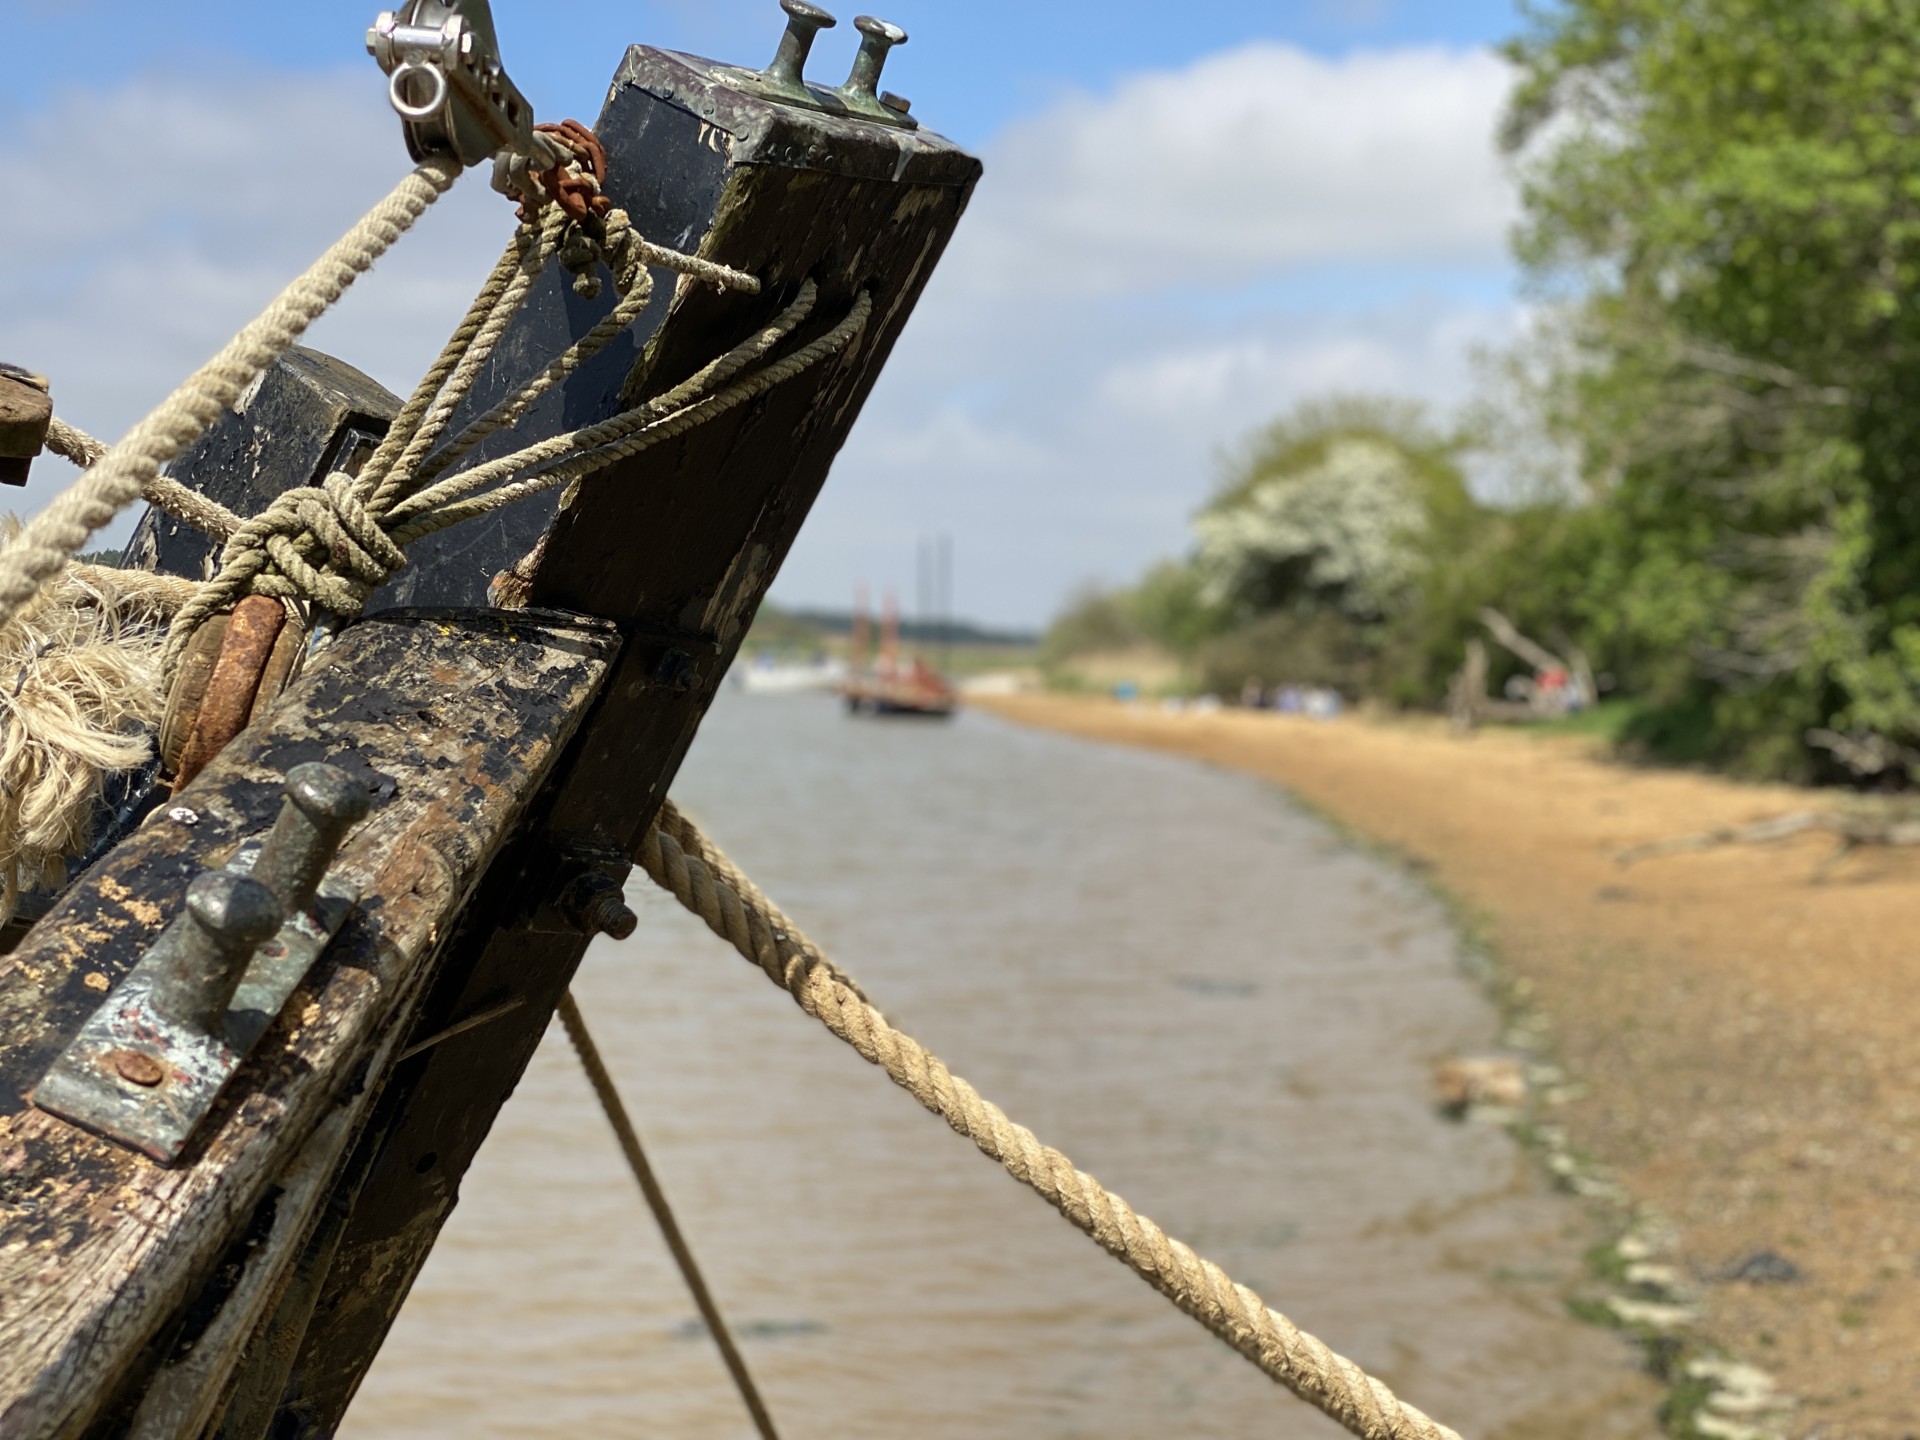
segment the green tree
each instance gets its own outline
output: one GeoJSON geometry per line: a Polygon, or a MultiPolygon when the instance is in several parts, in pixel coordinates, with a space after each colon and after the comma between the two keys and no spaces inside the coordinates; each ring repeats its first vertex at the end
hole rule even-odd
{"type": "Polygon", "coordinates": [[[1520,74],[1503,137],[1523,173],[1525,217],[1516,248],[1544,297],[1576,297],[1565,345],[1550,369],[1548,412],[1574,450],[1596,511],[1578,617],[1635,687],[1671,708],[1704,710],[1721,756],[1768,773],[1806,773],[1814,763],[1800,738],[1810,725],[1920,741],[1920,406],[1920,310],[1910,302],[1920,271],[1920,10],[1909,0],[1568,0],[1529,7],[1526,32],[1507,49],[1520,74]]]}
{"type": "Polygon", "coordinates": [[[1339,397],[1304,404],[1255,436],[1215,497],[1195,518],[1196,565],[1205,598],[1245,619],[1284,608],[1304,615],[1328,608],[1357,623],[1378,622],[1399,607],[1417,578],[1429,532],[1472,508],[1456,463],[1457,444],[1431,430],[1419,405],[1381,397],[1339,397]]]}

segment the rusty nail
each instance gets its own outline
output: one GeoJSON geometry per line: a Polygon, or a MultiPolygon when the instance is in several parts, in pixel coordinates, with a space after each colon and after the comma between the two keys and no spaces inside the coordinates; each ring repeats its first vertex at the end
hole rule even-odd
{"type": "Polygon", "coordinates": [[[312,901],[320,881],[347,831],[367,814],[370,805],[367,790],[340,767],[312,761],[295,767],[287,773],[283,805],[254,865],[253,875],[273,891],[290,914],[304,911],[312,901]]]}
{"type": "Polygon", "coordinates": [[[876,99],[875,91],[888,55],[893,46],[907,43],[908,35],[901,27],[871,16],[856,17],[855,25],[863,37],[843,92],[853,98],[870,102],[876,99]]]}
{"type": "Polygon", "coordinates": [[[170,945],[166,966],[151,995],[154,1008],[168,1018],[216,1038],[222,1033],[226,1011],[257,947],[277,932],[285,916],[279,901],[268,887],[251,878],[226,871],[210,871],[195,878],[187,889],[185,913],[162,939],[170,945]]]}
{"type": "Polygon", "coordinates": [[[149,1088],[159,1086],[166,1077],[165,1068],[158,1060],[142,1052],[120,1049],[110,1053],[109,1057],[117,1074],[123,1079],[133,1084],[149,1088]]]}
{"type": "Polygon", "coordinates": [[[781,0],[781,4],[788,17],[787,27],[775,56],[762,74],[778,87],[793,90],[804,90],[804,67],[818,30],[834,27],[838,23],[829,12],[804,0],[781,0]]]}

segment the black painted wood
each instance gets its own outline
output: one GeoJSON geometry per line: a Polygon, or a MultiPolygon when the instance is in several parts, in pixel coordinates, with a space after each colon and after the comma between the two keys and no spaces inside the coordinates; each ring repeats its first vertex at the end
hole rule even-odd
{"type": "MultiPolygon", "coordinates": [[[[662,391],[764,323],[811,277],[822,299],[795,347],[837,323],[863,288],[876,302],[871,326],[850,352],[683,438],[588,479],[568,509],[526,508],[551,531],[533,599],[614,620],[626,638],[614,678],[561,765],[522,841],[496,861],[452,941],[418,1025],[422,1035],[519,994],[520,1008],[404,1063],[387,1083],[354,1165],[365,1174],[335,1198],[351,1212],[271,1432],[275,1437],[324,1437],[335,1429],[456,1200],[462,1176],[537,1045],[587,943],[551,901],[570,876],[589,866],[621,877],[670,784],[723,674],[958,220],[980,171],[977,161],[939,137],[774,104],[734,92],[708,63],[636,46],[623,63],[598,128],[615,160],[609,186],[646,232],[761,276],[766,288],[757,298],[663,284],[665,311],[619,384],[622,404],[662,391]]],[[[465,585],[519,556],[547,528],[528,524],[475,544],[465,585]]],[[[420,577],[454,573],[422,565],[420,577]]]]}
{"type": "Polygon", "coordinates": [[[0,1436],[75,1435],[175,1346],[185,1325],[211,1319],[195,1298],[221,1286],[221,1258],[254,1220],[275,1179],[321,1121],[343,1108],[356,1130],[372,1109],[381,1056],[391,1052],[427,989],[437,955],[494,858],[510,843],[609,673],[620,637],[607,623],[543,612],[387,615],[346,630],[259,724],[242,733],[180,797],[182,810],[141,829],[78,881],[13,954],[0,959],[0,1436]],[[340,764],[367,784],[375,810],[336,856],[335,874],[359,887],[363,901],[172,1167],[30,1107],[24,1097],[53,1056],[179,910],[188,880],[264,833],[278,810],[285,771],[311,759],[340,764]]]}
{"type": "MultiPolygon", "coordinates": [[[[317,483],[333,469],[356,469],[385,434],[401,403],[390,391],[342,360],[298,345],[272,364],[247,394],[165,467],[165,473],[245,517],[255,515],[286,489],[317,483]]],[[[222,543],[157,510],[148,509],[123,554],[123,566],[198,579],[210,578],[222,543]]]]}

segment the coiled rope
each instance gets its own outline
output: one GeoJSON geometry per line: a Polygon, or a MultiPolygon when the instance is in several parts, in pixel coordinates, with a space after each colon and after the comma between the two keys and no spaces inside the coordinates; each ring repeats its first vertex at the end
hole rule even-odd
{"type": "Polygon", "coordinates": [[[670,801],[642,844],[638,860],[649,876],[793,997],[800,1007],[1019,1180],[1183,1311],[1297,1396],[1366,1440],[1460,1440],[1457,1434],[1395,1396],[1389,1388],[1297,1326],[1215,1265],[1172,1237],[984,1098],[911,1037],[895,1029],[861,991],[670,801]]]}

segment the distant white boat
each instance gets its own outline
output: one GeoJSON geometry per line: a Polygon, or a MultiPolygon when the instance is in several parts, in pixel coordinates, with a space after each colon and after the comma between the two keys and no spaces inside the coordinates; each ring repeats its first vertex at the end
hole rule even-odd
{"type": "Polygon", "coordinates": [[[787,694],[836,690],[846,677],[847,668],[843,661],[825,657],[807,664],[780,660],[770,654],[763,653],[737,661],[731,672],[731,678],[736,688],[755,694],[787,694]]]}

